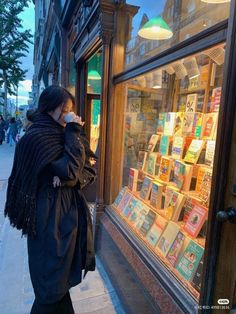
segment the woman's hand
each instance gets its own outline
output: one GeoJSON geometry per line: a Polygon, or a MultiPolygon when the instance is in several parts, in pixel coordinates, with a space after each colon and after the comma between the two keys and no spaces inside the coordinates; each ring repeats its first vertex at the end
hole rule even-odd
{"type": "Polygon", "coordinates": [[[73,112],[68,112],[70,113],[67,113],[64,119],[66,123],[73,122],[77,123],[82,126],[83,126],[85,122],[83,122],[81,117],[77,115],[73,112]]]}

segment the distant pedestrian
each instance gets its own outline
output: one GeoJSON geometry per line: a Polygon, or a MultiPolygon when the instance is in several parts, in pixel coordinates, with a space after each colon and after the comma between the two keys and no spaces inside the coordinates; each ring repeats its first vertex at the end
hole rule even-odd
{"type": "Polygon", "coordinates": [[[2,144],[5,139],[6,124],[4,119],[2,115],[0,115],[0,145],[2,145],[2,144]]]}
{"type": "Polygon", "coordinates": [[[9,179],[5,212],[13,226],[22,230],[22,234],[27,234],[29,263],[30,274],[35,294],[35,300],[30,314],[70,314],[74,312],[69,292],[70,288],[80,283],[82,279],[82,270],[91,271],[95,269],[95,260],[93,244],[92,223],[88,206],[81,189],[86,185],[93,182],[96,176],[92,164],[87,162],[91,157],[88,142],[81,134],[83,123],[80,117],[74,114],[68,115],[74,105],[74,97],[65,89],[58,86],[50,86],[43,91],[39,99],[38,113],[34,118],[34,122],[16,146],[14,162],[11,175],[9,179]]]}
{"type": "Polygon", "coordinates": [[[17,124],[15,119],[13,116],[10,120],[9,125],[7,132],[9,136],[9,142],[10,146],[14,146],[12,145],[16,143],[16,136],[18,132],[17,124]]]}
{"type": "Polygon", "coordinates": [[[30,109],[28,110],[27,110],[25,119],[23,125],[24,130],[27,131],[32,124],[33,123],[33,119],[35,115],[38,112],[34,111],[36,110],[30,109]]]}

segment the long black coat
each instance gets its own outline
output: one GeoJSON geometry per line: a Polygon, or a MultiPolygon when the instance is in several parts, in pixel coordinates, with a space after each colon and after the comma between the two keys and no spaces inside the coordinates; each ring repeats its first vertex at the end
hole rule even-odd
{"type": "Polygon", "coordinates": [[[95,259],[93,246],[92,229],[92,224],[90,214],[87,203],[80,189],[81,186],[87,183],[88,178],[80,173],[78,170],[85,161],[85,154],[82,143],[75,132],[69,130],[65,135],[65,149],[62,157],[46,167],[41,174],[39,180],[39,187],[37,193],[36,222],[36,237],[28,237],[28,244],[29,266],[31,278],[36,298],[41,304],[49,304],[59,301],[67,292],[71,287],[76,285],[82,281],[82,269],[86,271],[95,269],[95,259]],[[62,183],[61,187],[54,188],[52,184],[53,180],[53,176],[57,176],[61,179],[62,183]]]}

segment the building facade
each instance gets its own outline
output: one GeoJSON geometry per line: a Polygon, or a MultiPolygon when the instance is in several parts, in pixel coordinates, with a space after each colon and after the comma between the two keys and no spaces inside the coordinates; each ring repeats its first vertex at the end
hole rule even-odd
{"type": "Polygon", "coordinates": [[[34,94],[36,98],[44,87],[53,84],[65,86],[76,96],[76,110],[85,121],[85,129],[92,148],[100,157],[97,165],[98,177],[97,184],[85,192],[87,198],[94,203],[94,221],[97,252],[119,291],[128,311],[137,313],[138,299],[130,301],[129,290],[126,285],[128,276],[116,275],[114,252],[125,259],[129,269],[134,275],[156,311],[167,313],[202,313],[233,309],[236,305],[235,286],[236,270],[234,264],[236,249],[234,238],[235,230],[235,177],[236,169],[234,161],[236,135],[235,126],[235,99],[236,59],[235,52],[236,16],[235,1],[213,3],[209,0],[169,0],[161,2],[154,1],[122,0],[47,1],[35,0],[36,17],[34,94]]]}

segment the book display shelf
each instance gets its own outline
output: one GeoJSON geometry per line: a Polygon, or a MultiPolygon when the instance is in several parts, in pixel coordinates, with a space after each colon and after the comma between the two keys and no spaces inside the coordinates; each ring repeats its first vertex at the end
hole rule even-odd
{"type": "Polygon", "coordinates": [[[112,206],[115,212],[121,216],[127,226],[174,276],[191,294],[194,298],[198,300],[201,287],[201,276],[204,259],[204,251],[206,236],[214,159],[223,72],[224,52],[224,44],[175,62],[141,77],[128,81],[126,87],[126,110],[124,118],[124,149],[123,172],[123,185],[112,206]],[[160,76],[158,84],[153,80],[160,76]]]}

